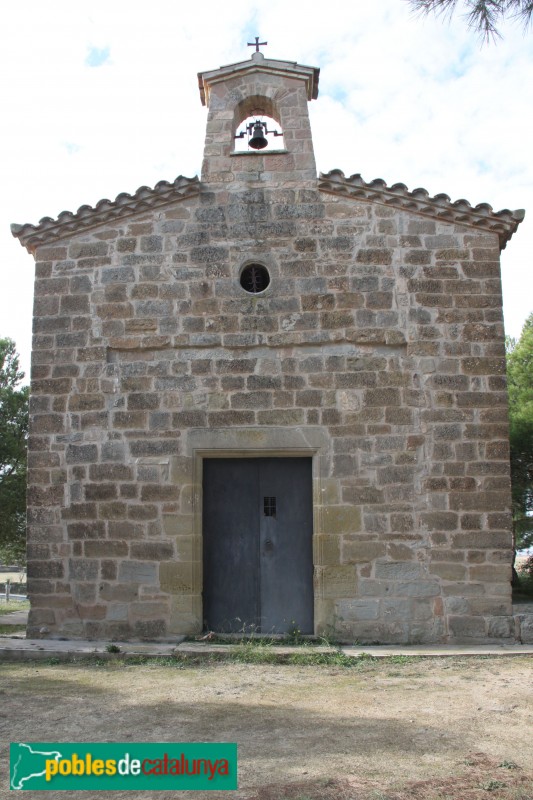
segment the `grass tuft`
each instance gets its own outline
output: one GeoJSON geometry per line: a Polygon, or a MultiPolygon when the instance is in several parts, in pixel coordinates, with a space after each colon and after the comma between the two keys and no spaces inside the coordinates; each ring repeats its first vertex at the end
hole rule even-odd
{"type": "Polygon", "coordinates": [[[0,616],[3,615],[18,611],[24,611],[29,610],[30,606],[29,601],[25,600],[18,601],[16,600],[10,600],[7,604],[4,600],[0,600],[0,616]]]}
{"type": "Polygon", "coordinates": [[[4,625],[0,624],[0,635],[4,636],[8,636],[25,632],[26,628],[25,625],[4,625]]]}

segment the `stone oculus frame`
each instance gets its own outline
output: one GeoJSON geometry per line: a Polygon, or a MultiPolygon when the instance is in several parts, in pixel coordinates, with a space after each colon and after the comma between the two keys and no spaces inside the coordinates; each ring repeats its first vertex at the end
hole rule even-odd
{"type": "Polygon", "coordinates": [[[164,638],[202,631],[202,459],[309,456],[313,463],[315,632],[347,641],[394,643],[509,642],[527,635],[527,619],[513,613],[510,584],[512,556],[504,341],[499,256],[525,215],[415,190],[334,170],[317,178],[307,103],[318,96],[318,69],[254,54],[250,60],[199,74],[200,97],[209,108],[201,179],[181,177],[38,222],[12,226],[13,233],[36,259],[29,453],[28,546],[29,636],[105,639],[164,638]],[[243,120],[260,112],[275,119],[283,133],[284,151],[234,152],[235,135],[243,120]],[[271,283],[261,294],[248,294],[239,283],[242,268],[253,263],[267,267],[271,283]]]}

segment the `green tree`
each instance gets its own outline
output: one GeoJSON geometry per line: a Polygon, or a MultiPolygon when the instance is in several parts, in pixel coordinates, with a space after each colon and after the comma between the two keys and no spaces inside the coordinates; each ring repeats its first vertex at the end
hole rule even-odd
{"type": "Polygon", "coordinates": [[[8,561],[21,562],[25,557],[26,517],[27,434],[28,430],[28,401],[29,391],[27,387],[18,388],[25,374],[19,370],[19,359],[14,342],[10,339],[0,339],[0,559],[8,561]]]}
{"type": "Polygon", "coordinates": [[[533,546],[533,313],[531,313],[524,324],[519,341],[507,338],[507,376],[509,396],[509,408],[512,488],[514,542],[515,551],[533,546]]]}
{"type": "MultiPolygon", "coordinates": [[[[463,5],[466,11],[465,16],[469,26],[481,34],[482,38],[487,41],[500,36],[499,25],[506,19],[516,19],[522,22],[525,30],[529,27],[533,14],[533,0],[463,0],[463,5]]],[[[451,16],[456,10],[459,0],[407,0],[413,9],[423,14],[435,13],[436,15],[451,16]]]]}

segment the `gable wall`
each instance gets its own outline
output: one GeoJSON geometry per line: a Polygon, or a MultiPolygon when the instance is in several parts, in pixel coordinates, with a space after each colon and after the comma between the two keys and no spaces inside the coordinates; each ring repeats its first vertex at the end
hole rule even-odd
{"type": "Polygon", "coordinates": [[[315,630],[351,641],[374,642],[488,641],[513,637],[510,597],[511,532],[504,349],[497,237],[375,204],[342,199],[312,190],[243,188],[204,187],[201,196],[39,249],[37,254],[30,448],[29,529],[30,635],[112,638],[165,636],[202,630],[201,452],[310,452],[315,458],[315,630]],[[248,296],[237,283],[240,267],[251,258],[267,265],[273,281],[264,296],[248,296]]]}

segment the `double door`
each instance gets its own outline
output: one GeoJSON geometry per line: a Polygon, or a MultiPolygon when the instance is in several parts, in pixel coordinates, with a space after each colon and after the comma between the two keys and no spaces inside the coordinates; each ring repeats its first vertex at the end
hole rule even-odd
{"type": "Polygon", "coordinates": [[[203,460],[203,495],[204,621],[207,629],[219,632],[287,633],[297,628],[303,634],[313,633],[312,487],[311,458],[223,458],[203,460]]]}

